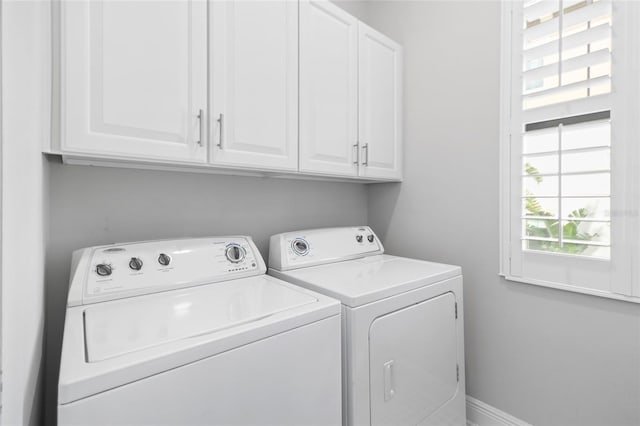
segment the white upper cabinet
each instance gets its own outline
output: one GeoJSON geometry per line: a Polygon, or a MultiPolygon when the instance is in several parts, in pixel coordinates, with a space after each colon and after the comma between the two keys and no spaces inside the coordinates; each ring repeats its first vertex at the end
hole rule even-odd
{"type": "Polygon", "coordinates": [[[369,178],[400,179],[402,175],[402,114],[401,110],[402,100],[402,47],[382,34],[359,22],[359,125],[360,165],[359,176],[369,178]]]}
{"type": "Polygon", "coordinates": [[[60,148],[64,152],[185,161],[206,162],[206,121],[207,89],[207,24],[206,3],[202,1],[94,1],[61,1],[61,119],[60,148]]]}
{"type": "Polygon", "coordinates": [[[344,176],[357,176],[358,170],[357,126],[358,122],[358,20],[328,1],[300,0],[300,171],[323,173],[344,176]]]}
{"type": "Polygon", "coordinates": [[[297,170],[298,164],[298,3],[294,1],[211,1],[210,6],[210,47],[211,114],[210,118],[211,160],[213,164],[264,169],[297,170]]]}
{"type": "Polygon", "coordinates": [[[59,141],[51,148],[69,161],[93,163],[120,161],[163,165],[197,163],[193,169],[215,168],[296,173],[370,180],[398,180],[402,178],[401,92],[402,56],[400,45],[365,25],[329,0],[60,0],[60,96],[54,99],[60,104],[59,141]]]}

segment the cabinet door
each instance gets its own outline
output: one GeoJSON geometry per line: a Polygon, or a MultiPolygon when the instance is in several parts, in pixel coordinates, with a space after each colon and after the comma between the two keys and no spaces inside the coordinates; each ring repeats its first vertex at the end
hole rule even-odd
{"type": "Polygon", "coordinates": [[[357,19],[328,1],[301,0],[300,7],[300,170],[347,176],[356,176],[358,171],[357,148],[357,77],[357,37],[357,19]]]}
{"type": "Polygon", "coordinates": [[[202,1],[83,1],[61,1],[61,94],[62,108],[61,147],[62,151],[189,161],[206,161],[205,126],[206,103],[207,71],[207,24],[206,3],[202,1]]]}
{"type": "Polygon", "coordinates": [[[211,138],[212,142],[211,159],[215,164],[272,169],[297,170],[298,150],[298,3],[293,1],[276,0],[272,1],[214,1],[210,3],[211,13],[211,50],[210,55],[212,90],[211,95],[212,113],[210,119],[211,138]]]}
{"type": "Polygon", "coordinates": [[[449,292],[442,295],[380,317],[373,321],[369,331],[370,353],[370,382],[371,426],[389,425],[399,426],[420,424],[458,392],[457,342],[454,294],[449,292]]]}
{"type": "Polygon", "coordinates": [[[360,176],[372,178],[399,179],[402,175],[402,122],[401,118],[402,86],[401,80],[402,70],[402,51],[399,45],[385,36],[359,22],[359,110],[360,176]]]}

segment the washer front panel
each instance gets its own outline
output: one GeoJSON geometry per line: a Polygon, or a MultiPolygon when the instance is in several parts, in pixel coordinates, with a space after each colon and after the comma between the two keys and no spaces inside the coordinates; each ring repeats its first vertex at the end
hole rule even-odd
{"type": "Polygon", "coordinates": [[[340,363],[340,316],[335,315],[315,322],[303,322],[297,327],[287,327],[266,338],[251,340],[230,350],[204,353],[199,359],[132,380],[111,383],[108,387],[94,388],[94,393],[58,405],[58,425],[86,425],[90,424],[119,425],[143,424],[148,425],[251,425],[266,424],[288,426],[311,425],[315,426],[339,425],[341,420],[340,363]]]}

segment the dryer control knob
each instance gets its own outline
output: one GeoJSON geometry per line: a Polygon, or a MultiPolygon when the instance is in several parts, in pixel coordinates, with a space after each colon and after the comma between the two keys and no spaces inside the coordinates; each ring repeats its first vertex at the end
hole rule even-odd
{"type": "Polygon", "coordinates": [[[132,257],[129,262],[129,265],[130,269],[137,271],[141,270],[143,265],[143,263],[141,259],[136,257],[132,257]]]}
{"type": "Polygon", "coordinates": [[[233,244],[228,246],[225,252],[226,257],[230,262],[234,263],[238,263],[245,259],[246,251],[241,246],[236,244],[233,244]]]}
{"type": "Polygon", "coordinates": [[[298,238],[293,241],[292,246],[294,252],[299,255],[306,255],[309,251],[309,245],[307,241],[302,238],[298,238]]]}
{"type": "Polygon", "coordinates": [[[158,258],[158,262],[160,265],[167,266],[169,265],[171,261],[171,257],[168,255],[164,253],[161,253],[158,258]]]}
{"type": "Polygon", "coordinates": [[[374,236],[375,235],[371,234],[367,236],[368,241],[372,243],[374,240],[374,236]]]}
{"type": "Polygon", "coordinates": [[[112,273],[112,269],[111,265],[105,264],[98,264],[96,267],[96,273],[100,276],[110,276],[112,273]]]}
{"type": "Polygon", "coordinates": [[[357,234],[356,239],[358,243],[362,243],[363,239],[363,236],[362,235],[358,235],[357,234]]]}

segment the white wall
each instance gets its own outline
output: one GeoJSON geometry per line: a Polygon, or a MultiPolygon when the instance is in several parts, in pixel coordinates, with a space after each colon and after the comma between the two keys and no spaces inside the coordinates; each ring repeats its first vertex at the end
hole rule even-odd
{"type": "Polygon", "coordinates": [[[369,194],[369,223],[383,237],[387,251],[395,254],[460,264],[465,275],[465,331],[467,391],[471,396],[535,425],[640,425],[640,306],[633,304],[504,281],[498,277],[498,140],[500,9],[498,1],[373,1],[369,7],[369,23],[404,44],[405,179],[402,184],[372,185],[369,194]]]}
{"type": "Polygon", "coordinates": [[[2,423],[8,425],[36,424],[40,421],[42,354],[44,319],[44,249],[45,229],[43,216],[46,210],[46,186],[43,180],[44,172],[40,145],[48,137],[49,85],[48,73],[49,65],[48,46],[50,42],[48,12],[48,4],[44,2],[11,2],[3,2],[2,19],[2,94],[3,98],[2,171],[2,207],[2,358],[3,376],[2,399],[2,423]]]}

